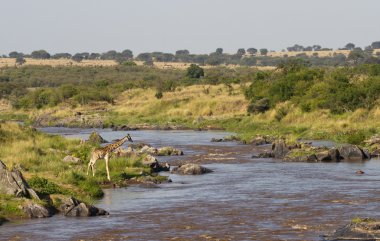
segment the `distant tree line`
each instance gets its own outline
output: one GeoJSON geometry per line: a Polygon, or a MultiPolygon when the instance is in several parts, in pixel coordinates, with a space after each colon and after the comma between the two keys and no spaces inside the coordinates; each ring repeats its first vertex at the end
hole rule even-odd
{"type": "MultiPolygon", "coordinates": [[[[233,54],[228,54],[224,53],[223,48],[217,48],[214,52],[207,54],[191,54],[187,49],[177,50],[174,54],[161,52],[141,53],[134,58],[133,52],[129,49],[119,52],[112,50],[102,53],[93,53],[85,52],[72,54],[68,53],[57,53],[53,55],[44,50],[37,50],[28,55],[14,51],[7,56],[17,59],[17,64],[21,65],[26,61],[22,58],[47,59],[71,59],[78,62],[85,60],[114,60],[120,63],[129,62],[134,60],[143,61],[148,66],[153,66],[153,62],[177,62],[194,63],[200,65],[210,65],[214,66],[223,65],[262,66],[276,66],[285,58],[291,58],[285,53],[283,57],[274,57],[268,56],[269,50],[265,48],[257,48],[251,47],[247,49],[240,48],[233,54]]],[[[332,49],[323,47],[320,45],[307,46],[307,47],[297,44],[285,49],[289,52],[300,52],[294,57],[303,59],[315,66],[325,66],[330,65],[339,66],[343,66],[347,64],[368,63],[379,63],[379,56],[373,56],[373,49],[380,49],[380,41],[376,41],[363,49],[357,47],[352,43],[347,43],[341,50],[347,50],[351,51],[348,57],[342,54],[334,54],[333,56],[323,57],[318,54],[319,51],[332,51],[332,49]],[[307,56],[303,51],[314,51],[313,56],[307,56]]]]}

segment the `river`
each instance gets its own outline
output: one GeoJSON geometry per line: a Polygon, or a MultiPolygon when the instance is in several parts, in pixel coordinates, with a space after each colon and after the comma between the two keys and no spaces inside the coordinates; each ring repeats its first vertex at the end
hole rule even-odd
{"type": "MultiPolygon", "coordinates": [[[[96,206],[103,208],[110,212],[110,216],[83,218],[64,217],[58,214],[51,218],[29,220],[5,224],[0,229],[0,240],[182,240],[321,240],[320,235],[331,232],[337,227],[346,223],[354,217],[378,217],[380,208],[380,162],[377,158],[366,162],[348,163],[288,163],[273,159],[251,159],[251,155],[266,147],[255,147],[232,142],[220,143],[210,143],[212,137],[220,138],[231,133],[219,132],[179,131],[129,131],[135,142],[145,142],[157,147],[170,145],[183,150],[185,155],[181,157],[158,157],[160,161],[175,163],[182,160],[195,160],[215,172],[200,176],[183,176],[166,173],[174,181],[151,188],[136,186],[104,190],[106,196],[97,202],[96,206]],[[357,169],[363,170],[365,175],[355,175],[357,169]]],[[[69,138],[87,138],[92,129],[43,128],[42,131],[65,136],[69,138]]],[[[105,139],[111,141],[126,135],[123,131],[98,130],[105,139]]]]}

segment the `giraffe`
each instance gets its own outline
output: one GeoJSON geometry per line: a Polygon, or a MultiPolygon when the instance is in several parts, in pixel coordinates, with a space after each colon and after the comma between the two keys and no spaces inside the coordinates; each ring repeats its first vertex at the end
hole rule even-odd
{"type": "Polygon", "coordinates": [[[95,175],[95,164],[98,159],[104,159],[106,163],[106,165],[107,177],[110,182],[109,165],[108,167],[109,159],[110,157],[112,152],[119,147],[124,143],[127,141],[133,142],[132,138],[128,133],[126,136],[119,140],[111,144],[105,146],[101,148],[98,148],[93,151],[92,152],[90,161],[88,165],[87,174],[88,176],[90,167],[91,167],[93,175],[94,177],[95,175]]]}

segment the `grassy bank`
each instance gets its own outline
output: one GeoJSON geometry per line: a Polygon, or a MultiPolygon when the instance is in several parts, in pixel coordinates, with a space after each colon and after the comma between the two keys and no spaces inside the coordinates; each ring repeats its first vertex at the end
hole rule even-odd
{"type": "Polygon", "coordinates": [[[365,139],[374,134],[379,132],[380,120],[380,108],[376,107],[369,109],[362,108],[341,113],[334,113],[328,109],[318,109],[306,112],[299,106],[290,101],[280,102],[276,104],[271,108],[263,113],[248,113],[247,109],[250,103],[244,95],[249,85],[199,85],[177,88],[173,91],[164,93],[161,99],[155,98],[155,88],[142,89],[138,88],[126,91],[119,95],[114,104],[99,102],[72,108],[66,105],[60,105],[56,107],[42,109],[29,114],[29,119],[44,119],[43,125],[91,126],[93,124],[97,126],[126,125],[132,126],[139,125],[158,125],[162,126],[175,125],[192,128],[222,128],[239,134],[244,140],[249,140],[256,135],[266,135],[286,137],[290,139],[302,138],[309,139],[328,139],[343,143],[350,143],[359,144],[365,139]]]}
{"type": "MultiPolygon", "coordinates": [[[[104,161],[100,160],[97,164],[97,175],[94,177],[90,176],[86,176],[87,165],[91,149],[96,147],[90,144],[80,144],[78,140],[69,140],[62,137],[41,133],[30,127],[19,125],[13,122],[4,122],[0,124],[0,159],[6,164],[9,169],[15,168],[20,169],[30,186],[42,197],[50,196],[53,200],[54,204],[59,205],[60,200],[65,196],[74,196],[84,201],[91,203],[96,199],[104,196],[100,185],[107,182],[104,161]],[[63,162],[63,158],[67,155],[72,155],[83,160],[84,164],[72,164],[63,162]]],[[[114,183],[121,183],[126,179],[140,175],[141,171],[150,172],[140,164],[140,157],[126,159],[124,158],[113,158],[110,163],[111,178],[114,183]]],[[[8,218],[23,217],[24,214],[20,210],[19,206],[31,200],[23,198],[17,198],[5,195],[0,195],[0,216],[8,218]]]]}

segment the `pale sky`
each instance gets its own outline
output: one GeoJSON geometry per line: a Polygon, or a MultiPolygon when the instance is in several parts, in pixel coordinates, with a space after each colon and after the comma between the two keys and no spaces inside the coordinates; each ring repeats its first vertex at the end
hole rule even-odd
{"type": "Polygon", "coordinates": [[[0,0],[0,54],[7,54],[13,50],[29,53],[34,50],[44,49],[51,53],[64,52],[74,53],[79,52],[104,52],[110,50],[118,50],[130,49],[135,53],[158,51],[172,53],[179,49],[187,49],[192,53],[209,53],[221,46],[225,52],[235,53],[238,48],[267,48],[271,50],[280,50],[297,43],[305,46],[317,44],[333,48],[343,47],[347,42],[352,42],[361,47],[367,46],[374,41],[380,41],[380,0],[374,0],[179,0],[37,0],[0,0]]]}

